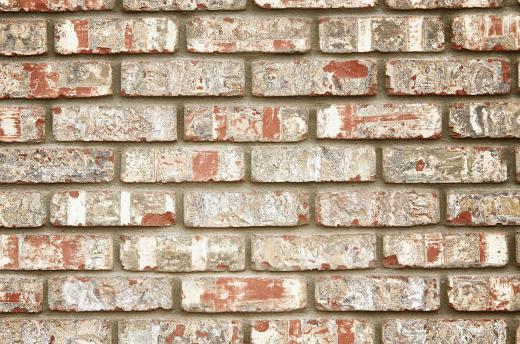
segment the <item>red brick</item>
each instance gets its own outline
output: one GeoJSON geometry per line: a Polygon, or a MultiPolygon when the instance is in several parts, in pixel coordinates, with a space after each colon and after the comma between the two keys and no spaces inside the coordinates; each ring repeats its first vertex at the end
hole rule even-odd
{"type": "Polygon", "coordinates": [[[0,106],[0,142],[42,142],[45,138],[45,109],[40,106],[0,106]]]}
{"type": "Polygon", "coordinates": [[[520,16],[511,14],[509,15],[498,15],[478,14],[476,15],[463,15],[452,18],[452,48],[460,50],[462,49],[476,51],[516,51],[520,50],[520,16]]]}
{"type": "Polygon", "coordinates": [[[23,277],[16,275],[3,275],[0,279],[0,313],[38,313],[42,311],[43,287],[43,282],[41,279],[34,277],[23,277]]]}
{"type": "Polygon", "coordinates": [[[114,8],[115,2],[114,0],[33,0],[29,1],[21,0],[7,0],[0,5],[0,12],[54,12],[77,11],[106,10],[114,8]]]}
{"type": "MultiPolygon", "coordinates": [[[[4,19],[0,21],[0,55],[13,56],[39,55],[47,52],[47,22],[44,20],[34,20],[4,19]]],[[[0,12],[2,12],[2,5],[0,5],[0,12]]]]}
{"type": "Polygon", "coordinates": [[[298,8],[305,9],[317,9],[340,8],[360,8],[375,7],[377,3],[377,0],[307,0],[299,1],[291,0],[293,1],[281,0],[255,0],[255,4],[263,8],[268,9],[298,8]]]}
{"type": "Polygon", "coordinates": [[[504,5],[504,0],[419,0],[421,1],[413,0],[386,0],[386,5],[392,8],[401,9],[427,9],[448,8],[452,9],[475,8],[489,8],[500,7],[504,5]]]}
{"type": "Polygon", "coordinates": [[[4,191],[6,192],[0,192],[0,228],[38,227],[42,226],[46,222],[48,214],[47,208],[43,194],[38,192],[4,191]]]}
{"type": "Polygon", "coordinates": [[[123,0],[123,9],[130,11],[183,11],[206,10],[240,10],[246,8],[246,0],[228,0],[224,1],[202,0],[187,1],[179,0],[123,0]]]}

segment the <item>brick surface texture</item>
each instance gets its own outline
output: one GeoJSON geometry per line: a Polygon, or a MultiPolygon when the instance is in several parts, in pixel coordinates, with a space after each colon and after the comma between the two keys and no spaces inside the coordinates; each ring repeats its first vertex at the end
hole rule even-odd
{"type": "Polygon", "coordinates": [[[520,344],[520,0],[0,0],[0,344],[520,344]]]}

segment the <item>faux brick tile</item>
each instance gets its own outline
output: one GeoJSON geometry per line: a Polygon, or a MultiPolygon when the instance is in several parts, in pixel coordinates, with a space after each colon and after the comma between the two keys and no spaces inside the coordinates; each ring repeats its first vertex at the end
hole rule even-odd
{"type": "Polygon", "coordinates": [[[31,183],[82,183],[105,182],[112,181],[114,174],[114,162],[115,158],[112,150],[93,148],[29,148],[11,149],[8,148],[4,149],[0,149],[0,183],[18,183],[22,184],[31,183]]]}
{"type": "Polygon", "coordinates": [[[246,5],[246,0],[196,0],[192,1],[172,0],[123,0],[123,9],[130,11],[182,11],[205,10],[238,10],[245,9],[246,5]]]}
{"type": "Polygon", "coordinates": [[[453,9],[476,8],[489,8],[500,7],[504,4],[504,0],[419,0],[421,1],[413,0],[386,0],[386,5],[392,8],[401,9],[427,9],[448,8],[453,9]]]}
{"type": "Polygon", "coordinates": [[[376,95],[376,65],[374,61],[366,59],[360,60],[346,60],[342,59],[328,60],[322,59],[302,59],[283,61],[267,60],[253,61],[252,66],[252,73],[253,79],[252,86],[253,96],[318,96],[322,95],[335,96],[360,95],[376,95]]]}
{"type": "Polygon", "coordinates": [[[140,148],[131,148],[123,152],[123,164],[121,178],[124,182],[206,182],[211,181],[222,182],[241,181],[244,177],[244,152],[239,148],[230,147],[224,148],[208,147],[202,148],[158,148],[154,149],[140,148]]]}
{"type": "Polygon", "coordinates": [[[375,181],[376,167],[376,154],[374,148],[366,146],[338,147],[331,146],[309,147],[269,147],[259,146],[253,148],[251,154],[251,179],[256,182],[319,182],[338,181],[375,181]]]}
{"type": "Polygon", "coordinates": [[[121,237],[120,258],[124,270],[143,271],[147,270],[162,271],[183,272],[206,271],[239,271],[245,269],[245,241],[243,237],[234,235],[160,235],[156,236],[146,235],[121,237]]]}
{"type": "Polygon", "coordinates": [[[278,191],[217,192],[184,192],[184,217],[185,225],[189,227],[253,227],[276,226],[295,226],[309,223],[309,215],[308,192],[278,191]]]}
{"type": "MultiPolygon", "coordinates": [[[[47,23],[45,20],[31,20],[9,19],[2,19],[0,22],[0,55],[12,56],[21,55],[19,56],[32,55],[39,55],[47,52],[47,35],[46,37],[47,23]]],[[[2,5],[0,5],[0,13],[2,10],[2,5]]]]}
{"type": "Polygon", "coordinates": [[[60,192],[53,195],[51,201],[51,223],[56,226],[168,226],[175,223],[175,193],[159,191],[110,191],[106,190],[88,191],[75,191],[60,192]]]}
{"type": "Polygon", "coordinates": [[[374,326],[363,321],[354,320],[332,319],[294,319],[289,320],[254,320],[251,325],[251,344],[258,344],[283,343],[312,343],[313,341],[317,343],[348,343],[371,344],[375,343],[374,326]]]}
{"type": "Polygon", "coordinates": [[[440,301],[439,279],[435,277],[403,276],[328,276],[317,279],[315,287],[315,296],[316,306],[319,310],[336,311],[434,311],[439,309],[440,301]]]}
{"type": "Polygon", "coordinates": [[[468,183],[501,182],[507,180],[507,164],[504,156],[505,152],[504,148],[500,147],[466,146],[418,147],[397,147],[383,148],[383,170],[385,181],[392,183],[468,183]]]}
{"type": "Polygon", "coordinates": [[[274,53],[297,52],[305,52],[310,50],[311,23],[309,19],[289,17],[244,17],[240,16],[230,17],[217,17],[197,17],[189,21],[186,26],[187,50],[193,52],[207,53],[218,52],[224,53],[243,52],[269,52],[274,53]]]}
{"type": "Polygon", "coordinates": [[[434,191],[423,190],[393,191],[377,190],[379,191],[361,191],[317,192],[315,200],[316,222],[321,225],[333,227],[339,226],[346,227],[403,227],[438,223],[440,215],[438,193],[434,191]]]}
{"type": "Polygon", "coordinates": [[[468,275],[466,276],[452,276],[448,277],[448,301],[450,306],[458,311],[520,311],[520,278],[517,276],[482,276],[468,275]]]}
{"type": "Polygon", "coordinates": [[[112,269],[112,237],[104,235],[16,235],[0,235],[0,270],[108,270],[112,269]]]}
{"type": "Polygon", "coordinates": [[[45,135],[45,108],[38,106],[0,106],[0,142],[40,142],[44,141],[45,135]]]}
{"type": "Polygon", "coordinates": [[[41,227],[45,222],[48,215],[43,193],[36,192],[5,191],[0,193],[0,228],[11,227],[41,227]]]}
{"type": "Polygon", "coordinates": [[[306,304],[306,282],[299,278],[279,277],[201,277],[201,278],[182,279],[182,309],[189,312],[219,313],[224,312],[277,312],[290,311],[304,308],[306,304]]]}
{"type": "Polygon", "coordinates": [[[69,0],[33,0],[29,1],[19,0],[7,0],[0,4],[0,12],[54,12],[79,11],[108,10],[114,8],[115,2],[114,0],[69,0]]]}
{"type": "Polygon", "coordinates": [[[308,130],[309,110],[303,107],[283,106],[266,106],[244,105],[233,106],[186,105],[184,115],[184,140],[195,141],[221,141],[244,142],[294,142],[303,140],[307,138],[308,130]]]}
{"type": "Polygon", "coordinates": [[[131,278],[121,277],[83,277],[72,276],[68,277],[53,277],[48,279],[48,301],[50,310],[70,312],[109,311],[141,311],[172,308],[172,294],[171,279],[164,277],[135,277],[131,278]]]}
{"type": "Polygon", "coordinates": [[[465,268],[496,267],[505,266],[508,262],[507,234],[501,233],[468,233],[452,234],[437,232],[430,233],[405,233],[394,235],[384,235],[383,243],[384,266],[393,268],[406,267],[433,268],[465,268]]]}
{"type": "Polygon", "coordinates": [[[171,106],[139,106],[83,105],[77,106],[71,105],[53,107],[53,137],[59,141],[173,141],[177,140],[176,108],[171,106]]]}
{"type": "Polygon", "coordinates": [[[435,139],[441,137],[441,126],[442,114],[440,106],[427,103],[416,103],[400,104],[387,103],[383,104],[335,104],[318,109],[317,116],[317,137],[331,139],[409,139],[424,138],[435,139]]]}
{"type": "Polygon", "coordinates": [[[511,14],[502,16],[498,15],[468,15],[455,16],[452,20],[452,46],[456,49],[462,49],[476,51],[520,51],[520,16],[511,14]]]}
{"type": "Polygon", "coordinates": [[[178,37],[177,23],[173,18],[166,17],[127,18],[117,17],[98,17],[100,18],[66,19],[57,21],[55,25],[55,46],[58,54],[100,54],[123,53],[170,53],[175,51],[178,37]]]}
{"type": "Polygon", "coordinates": [[[377,263],[376,250],[376,236],[369,234],[341,234],[337,235],[256,235],[252,237],[252,257],[253,269],[257,270],[280,271],[327,270],[362,269],[375,267],[377,263]]]}
{"type": "Polygon", "coordinates": [[[23,63],[17,62],[8,62],[0,63],[0,98],[54,98],[65,97],[69,98],[94,97],[108,95],[112,95],[112,72],[110,63],[106,62],[76,62],[23,63]]]}
{"type": "Polygon", "coordinates": [[[283,0],[255,0],[255,4],[261,7],[266,9],[293,8],[312,9],[341,8],[360,8],[375,7],[377,3],[377,0],[342,0],[344,1],[336,0],[311,0],[297,1],[293,0],[289,1],[283,0]]]}
{"type": "Polygon", "coordinates": [[[374,16],[372,17],[324,17],[319,19],[319,25],[320,47],[322,51],[332,53],[344,53],[377,51],[384,52],[435,52],[444,50],[444,28],[440,17],[428,16],[374,16]]]}
{"type": "Polygon", "coordinates": [[[42,279],[34,277],[23,277],[19,276],[2,274],[0,278],[0,313],[38,313],[42,311],[43,287],[43,283],[42,279]]]}
{"type": "Polygon", "coordinates": [[[243,61],[205,60],[192,60],[182,59],[154,62],[123,61],[121,65],[121,94],[125,96],[242,96],[245,89],[245,74],[243,61]]]}
{"type": "Polygon", "coordinates": [[[511,84],[510,67],[508,59],[476,59],[450,58],[448,59],[407,59],[391,60],[386,63],[387,89],[390,95],[478,95],[505,94],[509,92],[511,84]]]}

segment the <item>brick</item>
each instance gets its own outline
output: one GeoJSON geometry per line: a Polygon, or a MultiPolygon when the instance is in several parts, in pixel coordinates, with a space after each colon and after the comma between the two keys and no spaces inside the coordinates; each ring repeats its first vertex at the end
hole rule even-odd
{"type": "Polygon", "coordinates": [[[55,226],[167,226],[175,224],[175,192],[149,191],[111,191],[107,190],[85,191],[72,190],[65,192],[54,193],[51,200],[51,223],[55,226]]]}
{"type": "Polygon", "coordinates": [[[517,265],[520,265],[520,233],[517,233],[516,236],[516,259],[517,265]]]}
{"type": "Polygon", "coordinates": [[[131,278],[121,277],[85,277],[71,276],[69,277],[53,277],[48,279],[48,301],[50,310],[70,312],[109,311],[142,311],[160,309],[172,309],[172,290],[170,278],[148,277],[135,277],[131,278]]]}
{"type": "Polygon", "coordinates": [[[25,344],[56,343],[79,343],[83,340],[87,340],[93,344],[108,344],[112,343],[111,334],[111,324],[109,320],[93,320],[95,319],[83,320],[55,319],[38,320],[36,319],[12,319],[8,320],[0,320],[0,342],[8,344],[13,343],[25,344]]]}
{"type": "Polygon", "coordinates": [[[508,262],[507,234],[501,233],[462,233],[452,234],[437,232],[430,233],[405,233],[394,235],[387,235],[383,236],[384,266],[392,268],[410,267],[421,268],[472,268],[505,266],[508,262]]]}
{"type": "Polygon", "coordinates": [[[112,269],[112,236],[102,235],[0,235],[0,270],[108,270],[112,269]]]}
{"type": "Polygon", "coordinates": [[[121,95],[126,96],[240,96],[244,94],[245,86],[245,76],[244,65],[243,61],[203,60],[192,60],[183,59],[154,62],[123,61],[121,65],[121,95]]]}
{"type": "Polygon", "coordinates": [[[285,17],[217,17],[195,17],[186,24],[186,32],[187,50],[193,52],[208,53],[219,52],[223,53],[246,52],[268,52],[272,53],[305,52],[310,50],[311,20],[303,18],[285,17]]]}
{"type": "Polygon", "coordinates": [[[43,193],[35,192],[5,191],[0,193],[0,228],[13,227],[11,228],[24,227],[41,227],[46,221],[48,215],[43,193]]]}
{"type": "MultiPolygon", "coordinates": [[[[44,20],[16,20],[2,19],[0,22],[0,55],[11,56],[18,56],[39,55],[47,52],[47,22],[44,20]]],[[[0,12],[2,12],[2,5],[0,5],[0,12]]]]}
{"type": "Polygon", "coordinates": [[[318,109],[317,116],[317,137],[331,139],[415,139],[419,138],[434,139],[441,137],[442,110],[438,105],[425,103],[412,103],[404,104],[386,103],[384,104],[335,104],[318,109]]]}
{"type": "Polygon", "coordinates": [[[440,215],[438,195],[437,191],[423,190],[397,191],[386,190],[370,191],[361,191],[317,192],[315,202],[316,222],[321,225],[332,227],[405,227],[419,225],[435,224],[439,222],[440,215]]]}
{"type": "Polygon", "coordinates": [[[299,59],[286,61],[268,60],[252,61],[252,91],[254,96],[326,96],[369,95],[376,95],[376,65],[374,61],[366,59],[358,60],[349,60],[339,59],[331,60],[320,58],[322,59],[299,59]]]}
{"type": "Polygon", "coordinates": [[[240,10],[246,8],[246,0],[196,0],[192,1],[172,0],[123,0],[123,9],[130,11],[182,11],[205,10],[240,10]]]}
{"type": "Polygon", "coordinates": [[[507,225],[516,225],[520,224],[520,191],[513,190],[509,191],[481,191],[473,192],[461,190],[463,191],[449,191],[447,195],[447,212],[446,217],[448,225],[457,226],[484,226],[507,225]]]}
{"type": "Polygon", "coordinates": [[[451,307],[458,311],[520,311],[520,278],[517,276],[486,276],[464,275],[462,276],[452,276],[448,277],[448,302],[451,307]]]}
{"type": "Polygon", "coordinates": [[[448,8],[452,9],[475,8],[490,8],[499,7],[503,6],[504,2],[503,0],[419,0],[421,1],[413,0],[386,0],[386,5],[392,8],[403,9],[427,9],[448,8]]]}
{"type": "Polygon", "coordinates": [[[24,277],[17,275],[7,275],[3,274],[0,278],[0,313],[38,313],[42,311],[43,287],[43,282],[41,279],[34,277],[24,277]]]}
{"type": "Polygon", "coordinates": [[[45,138],[45,108],[38,106],[0,106],[0,142],[43,142],[45,138]]]}
{"type": "Polygon", "coordinates": [[[385,181],[392,183],[468,183],[501,182],[507,180],[507,166],[505,156],[505,149],[501,147],[490,147],[478,146],[466,147],[458,146],[452,147],[448,146],[436,147],[410,147],[399,147],[383,148],[383,170],[385,181]]]}
{"type": "Polygon", "coordinates": [[[214,228],[227,227],[253,227],[276,226],[295,226],[309,223],[309,215],[308,192],[278,191],[217,192],[184,192],[184,217],[185,225],[189,227],[210,227],[214,228]]]}
{"type": "Polygon", "coordinates": [[[242,236],[230,235],[170,235],[156,235],[121,236],[120,256],[121,264],[125,270],[140,271],[152,270],[157,271],[180,272],[209,271],[240,271],[245,269],[245,240],[242,236]]]}
{"type": "Polygon", "coordinates": [[[0,149],[0,170],[2,170],[2,174],[0,174],[0,183],[17,183],[21,184],[36,183],[83,183],[106,182],[113,180],[114,172],[114,164],[115,156],[112,150],[93,148],[27,148],[11,149],[8,148],[4,149],[0,149]]]}
{"type": "Polygon", "coordinates": [[[178,37],[177,23],[173,18],[163,17],[131,18],[114,17],[101,17],[97,18],[67,19],[57,21],[55,25],[55,46],[57,54],[101,54],[124,53],[171,53],[175,51],[178,37]]]}
{"type": "Polygon", "coordinates": [[[78,106],[70,105],[53,107],[53,137],[59,141],[173,141],[177,140],[176,108],[171,106],[140,106],[82,105],[78,106]]]}
{"type": "Polygon", "coordinates": [[[369,234],[341,234],[339,235],[256,235],[252,237],[252,262],[254,270],[281,271],[329,270],[363,269],[375,267],[377,263],[376,248],[376,236],[369,234]]]}
{"type": "Polygon", "coordinates": [[[317,343],[348,343],[371,344],[375,343],[374,326],[363,321],[355,320],[331,319],[292,319],[288,320],[253,320],[251,327],[251,344],[258,344],[281,343],[312,343],[313,341],[317,343]]]}
{"type": "Polygon", "coordinates": [[[220,141],[243,142],[296,142],[306,139],[308,134],[308,126],[309,110],[301,107],[285,106],[268,106],[246,105],[230,106],[212,105],[186,105],[184,113],[184,140],[193,141],[220,141]]]}
{"type": "Polygon", "coordinates": [[[459,343],[474,344],[506,344],[507,332],[507,326],[504,320],[484,320],[446,319],[435,320],[433,319],[397,319],[395,320],[388,320],[383,323],[382,330],[383,344],[392,344],[397,343],[404,344],[427,343],[450,343],[455,344],[459,343]]]}
{"type": "Polygon", "coordinates": [[[515,168],[516,180],[518,182],[520,182],[520,148],[518,147],[516,147],[512,150],[514,151],[515,159],[515,164],[516,170],[515,168]]]}
{"type": "Polygon", "coordinates": [[[451,135],[456,138],[508,138],[512,137],[516,138],[520,138],[520,123],[519,119],[520,113],[520,102],[500,102],[494,101],[492,102],[483,102],[457,103],[450,105],[449,110],[450,112],[449,125],[451,129],[451,135]]]}
{"type": "Polygon", "coordinates": [[[365,146],[339,147],[330,146],[308,147],[292,147],[282,146],[270,148],[261,146],[252,148],[251,157],[251,179],[256,182],[314,182],[345,181],[375,181],[376,169],[376,154],[373,147],[365,146]]]}
{"type": "Polygon", "coordinates": [[[386,63],[387,90],[390,95],[483,95],[506,94],[510,91],[511,81],[509,60],[500,58],[478,59],[450,58],[448,59],[409,59],[391,60],[386,63]]]}
{"type": "Polygon", "coordinates": [[[29,99],[38,98],[55,98],[64,97],[71,98],[94,97],[108,95],[112,95],[112,72],[110,63],[106,62],[59,62],[37,63],[27,63],[12,62],[8,63],[0,63],[0,98],[25,98],[29,99]]]}
{"type": "Polygon", "coordinates": [[[516,51],[520,50],[520,28],[518,28],[520,21],[520,16],[511,14],[502,16],[498,15],[462,15],[452,18],[452,47],[459,50],[486,51],[516,51]]]}
{"type": "Polygon", "coordinates": [[[255,4],[261,7],[266,9],[289,8],[316,9],[325,8],[360,8],[375,7],[377,3],[377,0],[306,0],[302,1],[272,0],[255,0],[255,4]]]}
{"type": "Polygon", "coordinates": [[[438,311],[440,304],[439,291],[439,279],[435,277],[405,276],[328,276],[317,279],[315,287],[315,300],[317,309],[328,311],[438,311]]]}
{"type": "Polygon", "coordinates": [[[33,0],[29,1],[19,0],[7,0],[0,4],[0,12],[54,12],[79,11],[108,10],[114,8],[115,2],[114,0],[69,0],[33,0]]]}
{"type": "Polygon", "coordinates": [[[319,30],[320,48],[323,52],[338,53],[369,52],[373,51],[388,52],[436,52],[444,50],[444,28],[440,17],[434,16],[381,16],[361,17],[324,17],[319,19],[319,30]]]}
{"type": "Polygon", "coordinates": [[[152,149],[146,148],[133,148],[123,151],[123,158],[121,178],[123,182],[160,182],[164,183],[173,182],[206,182],[210,181],[223,182],[241,181],[244,177],[244,152],[239,148],[228,147],[222,148],[208,147],[202,148],[193,148],[189,147],[179,148],[173,148],[169,147],[152,149]]]}
{"type": "Polygon", "coordinates": [[[301,309],[306,306],[306,282],[299,278],[269,277],[201,277],[201,278],[182,279],[182,309],[188,312],[220,313],[225,312],[283,312],[301,309]]]}
{"type": "Polygon", "coordinates": [[[159,344],[182,343],[196,343],[243,344],[243,331],[242,324],[235,320],[139,320],[132,319],[118,321],[119,336],[118,334],[120,344],[154,343],[159,344]]]}

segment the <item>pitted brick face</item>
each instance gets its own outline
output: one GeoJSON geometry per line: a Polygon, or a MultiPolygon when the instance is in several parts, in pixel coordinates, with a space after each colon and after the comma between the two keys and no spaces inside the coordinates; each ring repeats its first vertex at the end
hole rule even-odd
{"type": "Polygon", "coordinates": [[[43,142],[45,135],[45,108],[38,106],[2,106],[0,109],[0,142],[8,142],[12,143],[17,142],[43,142]]]}
{"type": "Polygon", "coordinates": [[[43,309],[43,279],[35,277],[23,277],[12,275],[3,274],[0,278],[0,313],[40,313],[43,309]]]}

